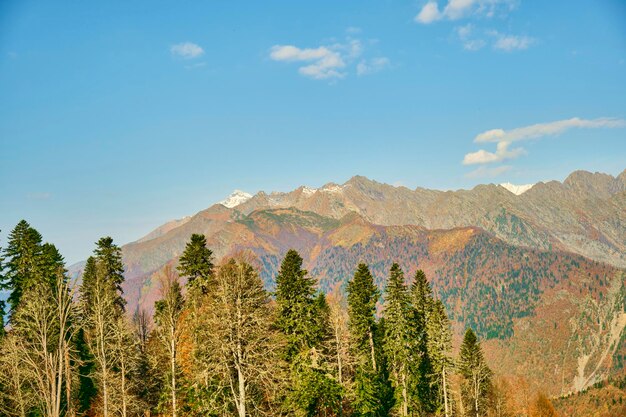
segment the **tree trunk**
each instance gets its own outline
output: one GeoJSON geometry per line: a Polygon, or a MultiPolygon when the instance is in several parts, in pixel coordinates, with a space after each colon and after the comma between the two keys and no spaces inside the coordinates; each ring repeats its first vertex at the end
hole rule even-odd
{"type": "Polygon", "coordinates": [[[177,417],[176,388],[176,366],[175,361],[176,357],[175,342],[175,338],[173,328],[171,334],[171,356],[171,362],[172,384],[172,417],[177,417]]]}
{"type": "Polygon", "coordinates": [[[442,371],[443,391],[444,401],[444,405],[445,417],[449,417],[448,397],[447,392],[446,370],[445,365],[444,364],[442,371]]]}
{"type": "Polygon", "coordinates": [[[377,367],[375,355],[375,349],[374,345],[373,336],[371,328],[370,328],[368,332],[369,340],[371,355],[372,365],[373,369],[376,373],[377,367]]]}
{"type": "Polygon", "coordinates": [[[402,395],[403,399],[402,408],[402,416],[407,417],[408,417],[408,395],[407,378],[406,373],[404,368],[403,366],[402,373],[402,395]]]}

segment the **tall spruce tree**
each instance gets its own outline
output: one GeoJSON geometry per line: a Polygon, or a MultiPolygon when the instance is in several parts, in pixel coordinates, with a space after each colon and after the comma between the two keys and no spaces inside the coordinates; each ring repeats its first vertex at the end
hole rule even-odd
{"type": "Polygon", "coordinates": [[[96,248],[94,254],[99,268],[102,268],[105,280],[113,286],[115,290],[114,304],[118,307],[120,313],[124,313],[126,302],[123,297],[122,283],[124,282],[124,269],[122,261],[122,255],[120,247],[113,243],[113,239],[107,236],[100,239],[96,244],[96,248]]]}
{"type": "Polygon", "coordinates": [[[307,276],[307,271],[302,269],[302,259],[296,250],[289,250],[282,263],[276,281],[276,302],[278,310],[277,327],[283,332],[287,340],[284,358],[291,367],[291,378],[292,388],[287,397],[288,412],[300,416],[312,417],[318,415],[339,412],[341,405],[342,389],[335,378],[331,376],[330,366],[326,356],[327,350],[325,344],[330,337],[329,326],[329,309],[323,294],[316,297],[315,280],[307,276]]]}
{"type": "Polygon", "coordinates": [[[4,281],[2,285],[2,289],[10,291],[8,301],[12,315],[18,306],[23,294],[26,289],[35,285],[41,277],[40,271],[42,248],[42,236],[24,220],[21,220],[15,227],[9,236],[7,247],[4,252],[6,259],[6,272],[4,276],[4,281]]]}
{"type": "Polygon", "coordinates": [[[181,277],[187,277],[187,287],[192,287],[197,286],[201,289],[203,293],[207,293],[210,278],[213,274],[214,270],[214,266],[212,256],[212,251],[208,248],[205,236],[201,234],[192,234],[190,240],[186,245],[185,249],[179,260],[178,271],[181,277]]]}
{"type": "Polygon", "coordinates": [[[404,274],[398,264],[394,263],[391,268],[390,275],[385,292],[385,302],[383,316],[385,320],[385,335],[384,349],[386,354],[396,402],[395,406],[398,415],[405,417],[411,414],[421,411],[416,389],[416,374],[419,363],[419,357],[420,353],[417,349],[414,328],[414,318],[409,293],[404,281],[404,274]]]}
{"type": "Polygon", "coordinates": [[[428,346],[428,350],[433,370],[432,379],[437,395],[437,403],[439,411],[443,411],[445,417],[450,417],[452,409],[449,376],[451,375],[454,365],[450,355],[452,345],[451,341],[452,337],[449,320],[443,304],[440,300],[436,300],[434,304],[427,323],[428,346]]]}
{"type": "Polygon", "coordinates": [[[487,415],[487,408],[491,383],[492,372],[487,365],[480,344],[476,335],[472,330],[468,328],[464,336],[463,342],[459,353],[458,366],[458,371],[463,379],[461,388],[462,392],[463,407],[469,416],[477,417],[487,415]]]}
{"type": "Polygon", "coordinates": [[[302,269],[302,259],[296,250],[289,250],[285,256],[276,279],[276,301],[278,309],[277,325],[288,338],[285,359],[289,361],[304,348],[314,347],[320,339],[320,335],[317,326],[312,326],[316,319],[316,309],[314,296],[316,292],[314,279],[307,276],[307,271],[302,269]]]}
{"type": "Polygon", "coordinates": [[[351,337],[352,353],[356,361],[354,391],[354,408],[358,416],[382,416],[387,414],[387,400],[386,395],[388,391],[380,357],[380,345],[377,337],[376,304],[380,294],[367,265],[362,263],[358,266],[353,278],[347,285],[349,324],[351,337]]]}
{"type": "Polygon", "coordinates": [[[416,377],[417,391],[423,411],[431,412],[438,408],[438,397],[434,394],[437,390],[433,383],[433,371],[430,354],[428,347],[428,341],[427,324],[430,320],[434,302],[430,285],[427,280],[425,273],[421,270],[417,270],[414,279],[410,292],[413,309],[413,330],[415,341],[416,351],[420,353],[418,368],[416,377]]]}

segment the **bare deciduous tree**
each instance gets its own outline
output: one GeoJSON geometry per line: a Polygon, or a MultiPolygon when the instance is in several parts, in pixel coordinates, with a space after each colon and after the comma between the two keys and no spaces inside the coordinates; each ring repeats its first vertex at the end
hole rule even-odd
{"type": "Polygon", "coordinates": [[[18,374],[23,375],[33,391],[36,406],[45,416],[56,417],[63,415],[73,415],[71,388],[73,370],[69,369],[71,365],[69,357],[73,355],[71,348],[71,340],[76,329],[73,323],[76,311],[73,301],[74,290],[67,285],[65,275],[60,271],[56,278],[56,285],[52,288],[46,283],[38,283],[23,295],[22,302],[14,316],[14,326],[13,331],[18,365],[21,369],[18,374]]]}
{"type": "Polygon", "coordinates": [[[168,354],[169,360],[169,389],[170,393],[172,417],[177,417],[178,413],[178,393],[177,378],[179,370],[178,363],[178,350],[181,337],[181,327],[179,324],[181,314],[183,310],[184,302],[178,275],[168,264],[159,275],[161,296],[161,300],[157,301],[155,305],[155,320],[157,324],[157,333],[168,354]]]}
{"type": "Polygon", "coordinates": [[[272,399],[278,391],[278,384],[281,379],[281,363],[279,353],[282,346],[278,332],[273,327],[274,319],[269,297],[258,274],[243,254],[224,263],[219,269],[215,291],[205,309],[204,314],[207,330],[199,338],[209,372],[215,376],[216,393],[226,401],[216,401],[212,402],[213,412],[223,413],[234,412],[240,417],[272,413],[272,399]]]}

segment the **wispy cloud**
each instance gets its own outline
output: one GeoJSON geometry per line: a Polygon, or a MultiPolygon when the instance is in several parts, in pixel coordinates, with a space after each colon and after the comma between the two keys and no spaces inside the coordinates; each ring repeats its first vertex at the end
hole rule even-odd
{"type": "Polygon", "coordinates": [[[197,58],[204,55],[204,51],[202,47],[197,44],[190,42],[182,42],[184,43],[175,44],[170,47],[170,51],[173,56],[179,57],[185,59],[192,59],[197,58]]]}
{"type": "Polygon", "coordinates": [[[509,52],[516,50],[525,50],[535,42],[534,38],[527,36],[506,35],[494,31],[494,36],[497,38],[493,46],[495,50],[496,49],[504,51],[509,52]]]}
{"type": "Polygon", "coordinates": [[[474,179],[481,178],[491,178],[496,177],[502,174],[511,170],[512,166],[503,165],[505,166],[491,167],[482,166],[464,175],[466,178],[470,178],[474,179]]]}
{"type": "MultiPolygon", "coordinates": [[[[302,48],[292,45],[275,45],[270,49],[269,56],[273,61],[301,63],[298,69],[300,74],[309,78],[321,80],[343,79],[354,67],[356,61],[364,55],[365,48],[361,40],[348,37],[344,42],[335,43],[312,48],[302,48]]],[[[356,74],[361,75],[369,74],[380,71],[389,66],[390,60],[385,57],[378,57],[370,59],[363,58],[356,65],[356,74]]],[[[356,28],[348,28],[349,32],[356,33],[356,28]]]]}
{"type": "Polygon", "coordinates": [[[475,36],[475,30],[474,26],[470,23],[456,28],[457,35],[462,44],[464,49],[471,51],[476,51],[483,48],[486,44],[486,41],[480,38],[475,36]]]}
{"type": "Polygon", "coordinates": [[[506,141],[510,142],[528,139],[533,139],[550,135],[557,135],[573,128],[617,128],[626,127],[626,120],[617,118],[608,118],[608,117],[593,119],[583,119],[575,117],[568,119],[545,123],[536,124],[506,131],[502,129],[494,129],[481,133],[476,136],[474,141],[478,143],[485,142],[495,142],[506,141]]]}
{"type": "Polygon", "coordinates": [[[468,153],[464,156],[463,165],[488,164],[513,159],[526,154],[526,151],[521,147],[510,149],[512,143],[525,140],[538,139],[547,136],[555,136],[563,133],[570,129],[579,128],[595,129],[598,128],[615,128],[626,127],[626,120],[615,118],[606,118],[588,119],[572,118],[546,123],[541,123],[509,130],[497,129],[492,129],[481,133],[476,136],[474,140],[475,143],[496,143],[496,151],[492,152],[482,149],[475,152],[468,153]]]}
{"type": "Polygon", "coordinates": [[[429,0],[420,10],[416,16],[415,21],[422,24],[430,24],[437,21],[444,20],[457,20],[473,16],[478,17],[492,17],[498,12],[505,13],[515,8],[518,2],[514,0],[448,0],[441,3],[444,5],[440,10],[439,1],[433,0],[429,0]]]}
{"type": "Polygon", "coordinates": [[[464,48],[469,51],[477,51],[490,44],[494,49],[509,52],[527,49],[536,42],[536,39],[525,35],[518,35],[506,34],[493,30],[477,30],[471,22],[467,24],[455,28],[456,33],[464,48]]]}
{"type": "Polygon", "coordinates": [[[306,48],[302,49],[292,45],[276,45],[271,48],[270,58],[276,61],[299,62],[309,62],[309,64],[300,67],[298,70],[300,74],[316,79],[341,78],[347,75],[342,70],[346,65],[340,53],[324,46],[316,48],[306,48]]]}
{"type": "Polygon", "coordinates": [[[390,65],[390,60],[385,57],[379,57],[368,60],[363,60],[358,63],[356,69],[358,76],[373,74],[382,71],[390,65]]]}

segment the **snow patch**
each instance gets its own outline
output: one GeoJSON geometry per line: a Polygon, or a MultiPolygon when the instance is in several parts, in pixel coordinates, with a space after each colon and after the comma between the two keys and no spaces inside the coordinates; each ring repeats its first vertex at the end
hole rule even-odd
{"type": "Polygon", "coordinates": [[[327,184],[329,185],[325,185],[320,191],[331,193],[341,193],[344,187],[339,185],[333,184],[327,184]]]}
{"type": "Polygon", "coordinates": [[[307,186],[303,186],[302,193],[307,196],[307,197],[312,195],[317,192],[317,189],[308,187],[307,186]]]}
{"type": "Polygon", "coordinates": [[[506,189],[512,193],[516,195],[520,195],[532,188],[535,184],[531,184],[517,185],[510,183],[506,182],[508,183],[504,183],[498,184],[502,187],[506,189]]]}
{"type": "Polygon", "coordinates": [[[239,190],[234,190],[227,198],[223,200],[218,203],[228,208],[232,208],[237,206],[249,200],[252,196],[252,195],[243,191],[239,190]]]}

